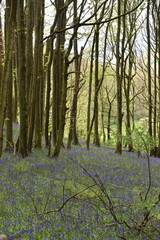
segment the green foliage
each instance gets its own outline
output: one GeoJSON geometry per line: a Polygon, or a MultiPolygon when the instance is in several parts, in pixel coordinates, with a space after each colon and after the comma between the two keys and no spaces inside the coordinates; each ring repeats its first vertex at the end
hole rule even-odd
{"type": "Polygon", "coordinates": [[[25,171],[29,171],[30,169],[30,163],[23,159],[24,160],[18,161],[14,166],[16,172],[17,170],[17,174],[19,174],[25,171]]]}
{"type": "Polygon", "coordinates": [[[144,153],[148,155],[150,154],[150,150],[154,148],[155,146],[155,142],[153,138],[154,137],[152,137],[145,133],[144,129],[142,128],[135,128],[133,132],[132,133],[132,139],[135,151],[139,153],[144,153]]]}

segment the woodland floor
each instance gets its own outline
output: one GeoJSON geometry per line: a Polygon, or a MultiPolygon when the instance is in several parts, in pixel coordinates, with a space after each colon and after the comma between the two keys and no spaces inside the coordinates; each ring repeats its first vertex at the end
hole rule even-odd
{"type": "Polygon", "coordinates": [[[56,159],[47,158],[47,150],[34,150],[33,154],[24,159],[6,152],[0,160],[0,233],[6,234],[9,240],[48,240],[57,239],[72,240],[79,239],[86,240],[135,239],[133,240],[148,239],[160,240],[160,203],[157,201],[160,200],[160,159],[152,157],[150,158],[151,172],[151,187],[147,195],[149,183],[148,172],[148,161],[146,156],[138,157],[136,153],[129,153],[124,151],[122,155],[115,154],[114,149],[103,147],[98,148],[92,145],[89,152],[83,142],[80,147],[73,146],[71,150],[62,149],[60,156],[56,159]]]}

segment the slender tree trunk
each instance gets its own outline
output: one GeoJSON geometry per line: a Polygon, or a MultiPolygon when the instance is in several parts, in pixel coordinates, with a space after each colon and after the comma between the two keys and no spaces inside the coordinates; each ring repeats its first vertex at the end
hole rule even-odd
{"type": "Polygon", "coordinates": [[[149,108],[148,117],[148,132],[151,137],[152,135],[152,97],[151,80],[151,45],[150,28],[150,6],[151,2],[152,1],[148,0],[147,5],[147,27],[146,25],[147,29],[147,37],[148,53],[148,64],[147,68],[148,78],[148,104],[149,108]]]}
{"type": "Polygon", "coordinates": [[[157,12],[158,19],[157,20],[157,28],[158,26],[157,32],[158,36],[157,34],[158,42],[158,87],[159,85],[158,94],[159,105],[158,108],[159,106],[158,113],[158,156],[160,159],[160,27],[159,23],[160,19],[160,5],[157,12]]]}
{"type": "MultiPolygon", "coordinates": [[[[13,150],[14,146],[12,136],[12,120],[13,122],[12,113],[12,86],[13,72],[12,68],[13,69],[14,52],[12,49],[11,56],[11,57],[9,61],[9,76],[7,86],[7,97],[6,114],[6,148],[4,149],[9,150],[13,150]]],[[[9,28],[8,23],[7,21],[5,24],[5,29],[6,37],[7,39],[7,29],[9,28]]],[[[6,18],[8,19],[10,16],[10,12],[9,8],[8,10],[6,9],[6,18]]],[[[14,46],[14,33],[12,36],[12,40],[11,44],[13,48],[14,46]]],[[[6,8],[11,7],[12,6],[8,3],[6,3],[6,8]]],[[[14,20],[14,26],[13,26],[15,29],[15,17],[14,20]]]]}
{"type": "Polygon", "coordinates": [[[107,137],[109,141],[111,138],[111,111],[112,107],[111,109],[111,104],[109,104],[108,116],[107,127],[107,137]]]}
{"type": "Polygon", "coordinates": [[[87,149],[89,149],[90,141],[90,133],[91,135],[90,127],[91,111],[91,105],[92,89],[93,73],[93,66],[94,56],[95,40],[95,35],[93,41],[92,45],[91,54],[90,67],[89,80],[88,95],[88,99],[87,114],[87,137],[86,141],[87,149]]]}
{"type": "MultiPolygon", "coordinates": [[[[155,143],[156,145],[157,129],[157,37],[156,38],[156,47],[154,57],[154,112],[153,116],[154,114],[153,123],[153,132],[155,143]]],[[[157,33],[155,34],[157,35],[157,33]]]]}
{"type": "Polygon", "coordinates": [[[99,129],[98,131],[99,125],[98,127],[99,123],[98,118],[99,118],[98,113],[99,113],[98,108],[98,95],[99,91],[97,91],[97,90],[99,86],[99,25],[96,26],[95,35],[95,89],[94,106],[95,117],[94,124],[94,141],[95,145],[99,147],[100,146],[99,135],[99,129]]]}
{"type": "Polygon", "coordinates": [[[43,100],[42,95],[43,89],[42,84],[43,86],[43,43],[41,43],[41,40],[43,39],[43,35],[44,15],[44,0],[37,0],[35,6],[35,48],[34,57],[37,64],[34,65],[35,79],[34,79],[36,87],[35,96],[35,147],[37,148],[41,148],[42,146],[42,108],[41,108],[43,100]]]}
{"type": "MultiPolygon", "coordinates": [[[[116,152],[120,154],[122,153],[122,80],[120,72],[121,67],[120,60],[120,41],[121,23],[121,18],[118,18],[117,23],[117,32],[116,49],[116,72],[117,90],[117,139],[116,148],[116,152]]],[[[118,15],[122,14],[121,13],[121,0],[118,0],[118,15]]]]}
{"type": "Polygon", "coordinates": [[[20,118],[20,129],[19,142],[19,146],[18,153],[25,157],[28,155],[27,146],[27,114],[26,95],[26,79],[25,56],[25,50],[24,52],[25,46],[25,35],[24,16],[24,1],[22,0],[18,0],[17,11],[17,21],[18,49],[18,73],[19,93],[19,98],[20,118]]]}
{"type": "Polygon", "coordinates": [[[49,57],[46,70],[46,80],[47,84],[46,95],[46,104],[45,121],[45,141],[46,147],[49,147],[50,142],[49,139],[49,123],[50,107],[50,100],[51,84],[51,67],[53,60],[53,39],[50,39],[47,43],[47,44],[46,48],[49,49],[45,51],[49,52],[48,51],[50,52],[48,56],[48,54],[47,52],[48,59],[49,57]]]}
{"type": "Polygon", "coordinates": [[[106,140],[105,127],[104,114],[105,110],[104,103],[103,92],[101,92],[101,119],[102,127],[103,141],[104,143],[106,140]]]}
{"type": "Polygon", "coordinates": [[[29,152],[31,152],[32,146],[33,133],[34,119],[33,114],[34,103],[32,102],[33,90],[33,67],[30,66],[33,66],[33,36],[34,16],[34,5],[33,0],[27,0],[26,3],[26,50],[25,48],[26,56],[26,96],[27,100],[28,118],[28,126],[27,143],[27,147],[29,152]]]}
{"type": "MultiPolygon", "coordinates": [[[[14,54],[14,58],[11,60],[13,60],[12,65],[13,63],[13,72],[14,70],[13,79],[13,100],[12,100],[13,102],[12,107],[13,105],[12,112],[13,118],[13,122],[18,123],[18,89],[17,76],[17,72],[15,71],[16,67],[16,54],[14,54]]],[[[15,46],[15,43],[14,44],[15,46]]]]}
{"type": "Polygon", "coordinates": [[[32,85],[33,77],[33,68],[30,66],[33,66],[33,34],[34,18],[33,20],[34,15],[33,10],[34,12],[34,5],[33,0],[27,0],[26,3],[26,47],[25,51],[26,57],[26,90],[27,100],[28,110],[30,110],[31,100],[32,85]]]}
{"type": "MultiPolygon", "coordinates": [[[[75,72],[75,82],[74,86],[72,104],[71,108],[70,121],[69,133],[68,137],[67,148],[70,148],[71,146],[72,141],[74,145],[79,145],[79,143],[77,135],[77,106],[79,89],[80,75],[81,62],[82,54],[83,49],[82,51],[81,49],[81,53],[79,56],[78,51],[78,42],[77,27],[75,27],[75,31],[74,46],[74,54],[75,60],[74,64],[75,72]]],[[[78,23],[77,22],[77,0],[75,0],[74,3],[74,24],[78,23]]]]}
{"type": "Polygon", "coordinates": [[[5,45],[5,52],[4,63],[3,74],[0,91],[1,91],[0,94],[0,156],[2,155],[3,143],[3,130],[5,114],[7,97],[7,88],[8,80],[10,76],[10,64],[12,56],[12,50],[13,44],[12,46],[13,40],[12,42],[14,30],[14,25],[16,13],[16,9],[17,1],[15,0],[14,2],[8,1],[6,1],[6,6],[5,25],[6,23],[5,32],[5,40],[6,38],[5,45]]]}
{"type": "Polygon", "coordinates": [[[153,116],[153,133],[155,145],[156,148],[157,144],[157,99],[158,95],[157,86],[158,88],[157,79],[157,65],[158,59],[157,55],[158,51],[158,32],[157,15],[157,6],[155,3],[153,7],[152,17],[154,21],[155,37],[155,44],[154,61],[154,99],[153,116]]]}
{"type": "MultiPolygon", "coordinates": [[[[46,106],[45,123],[45,141],[46,145],[49,149],[49,154],[47,155],[50,155],[51,149],[51,131],[49,135],[49,126],[50,108],[50,103],[51,85],[51,68],[53,63],[54,53],[53,49],[55,36],[54,36],[49,40],[47,41],[46,52],[46,53],[48,56],[48,60],[46,70],[46,106]]],[[[50,33],[52,33],[54,30],[56,26],[58,19],[59,15],[57,11],[56,14],[52,27],[51,25],[50,33]]],[[[56,89],[54,85],[53,89],[54,93],[53,96],[57,95],[56,94],[56,89]]],[[[54,122],[53,119],[53,115],[52,118],[52,122],[54,122]]],[[[53,126],[52,125],[52,130],[54,129],[55,130],[53,126]]],[[[53,65],[53,70],[56,70],[55,69],[53,65]]],[[[53,76],[53,82],[55,80],[53,76]]],[[[53,100],[52,107],[54,103],[54,101],[53,100]]],[[[52,131],[52,134],[55,132],[55,131],[52,131]]],[[[53,72],[53,74],[54,76],[54,71],[53,72]]],[[[52,111],[54,108],[53,106],[52,111]]],[[[56,139],[55,137],[54,139],[56,139]]],[[[56,84],[56,81],[55,82],[56,84]]]]}
{"type": "Polygon", "coordinates": [[[3,44],[2,31],[1,16],[1,11],[0,13],[0,93],[1,91],[2,80],[3,68],[3,63],[2,65],[4,54],[3,44]]]}
{"type": "MultiPolygon", "coordinates": [[[[12,111],[12,82],[13,77],[12,68],[13,58],[12,56],[10,63],[10,76],[8,80],[8,84],[7,97],[7,102],[6,119],[7,119],[6,122],[6,128],[7,126],[6,133],[6,150],[13,150],[14,146],[12,136],[12,120],[13,122],[12,111]]],[[[13,57],[13,52],[12,55],[13,57]]]]}

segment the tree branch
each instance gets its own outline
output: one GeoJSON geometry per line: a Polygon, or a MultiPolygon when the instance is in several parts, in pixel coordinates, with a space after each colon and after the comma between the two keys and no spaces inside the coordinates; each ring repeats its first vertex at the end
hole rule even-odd
{"type": "Polygon", "coordinates": [[[122,17],[123,17],[130,14],[136,10],[141,6],[144,1],[145,0],[142,0],[136,7],[131,10],[120,15],[112,18],[111,19],[107,19],[103,21],[98,22],[88,23],[87,22],[93,18],[94,14],[84,21],[85,22],[80,23],[80,22],[75,24],[71,26],[61,30],[57,30],[52,33],[41,40],[44,41],[49,38],[56,34],[58,34],[74,28],[76,27],[78,28],[84,26],[91,26],[98,25],[110,22],[122,17]]]}

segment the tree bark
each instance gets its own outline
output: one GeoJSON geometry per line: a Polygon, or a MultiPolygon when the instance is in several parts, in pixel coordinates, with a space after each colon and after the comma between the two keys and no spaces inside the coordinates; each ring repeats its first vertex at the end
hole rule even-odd
{"type": "Polygon", "coordinates": [[[1,16],[1,11],[0,14],[0,93],[1,91],[2,80],[3,68],[3,63],[2,65],[4,55],[3,40],[2,35],[2,31],[1,16]]]}
{"type": "Polygon", "coordinates": [[[99,91],[97,91],[99,84],[99,76],[98,78],[99,74],[99,25],[96,26],[95,35],[95,89],[94,106],[95,117],[94,124],[94,141],[95,145],[99,147],[100,146],[99,135],[99,121],[98,100],[99,91]]]}
{"type": "Polygon", "coordinates": [[[151,80],[151,44],[150,27],[150,2],[151,4],[150,0],[148,0],[147,3],[147,27],[146,25],[147,31],[147,42],[148,50],[147,54],[148,62],[147,70],[148,76],[148,105],[149,109],[148,116],[148,130],[149,136],[152,136],[152,97],[151,80]]]}
{"type": "MultiPolygon", "coordinates": [[[[116,72],[117,90],[117,139],[116,148],[116,152],[120,154],[122,153],[122,80],[120,71],[121,67],[120,60],[120,42],[121,24],[121,20],[122,19],[118,18],[117,23],[117,31],[116,48],[116,72]]],[[[122,14],[121,13],[121,0],[118,0],[118,15],[122,14]]]]}
{"type": "Polygon", "coordinates": [[[91,133],[90,128],[91,110],[91,103],[92,93],[92,89],[93,73],[93,66],[94,56],[95,40],[95,36],[94,36],[92,44],[91,55],[90,66],[89,79],[88,94],[88,98],[87,113],[87,136],[86,143],[87,149],[89,149],[90,141],[90,137],[91,133]]]}
{"type": "Polygon", "coordinates": [[[12,52],[12,57],[10,63],[10,74],[9,74],[10,76],[8,80],[8,85],[7,96],[7,100],[6,117],[6,128],[7,126],[6,133],[6,146],[5,150],[13,150],[14,148],[13,138],[12,133],[12,123],[13,119],[12,104],[12,91],[13,93],[12,86],[13,74],[12,70],[13,60],[13,54],[12,52]]]}
{"type": "Polygon", "coordinates": [[[7,88],[8,80],[10,76],[10,66],[12,55],[12,46],[13,48],[12,42],[14,31],[14,25],[16,14],[17,1],[16,0],[11,2],[6,0],[6,5],[5,24],[5,40],[6,38],[5,45],[5,50],[4,65],[2,79],[0,91],[1,91],[0,94],[0,156],[2,155],[3,145],[3,130],[5,115],[6,110],[7,92],[7,88]]]}
{"type": "Polygon", "coordinates": [[[34,79],[36,87],[35,96],[35,147],[37,148],[41,148],[42,146],[42,110],[41,106],[43,105],[43,96],[42,98],[43,92],[43,66],[43,43],[40,41],[43,39],[43,35],[44,15],[44,0],[37,0],[35,6],[35,43],[34,56],[35,60],[34,71],[35,72],[34,79]]]}
{"type": "Polygon", "coordinates": [[[51,39],[47,41],[46,52],[46,56],[47,54],[48,60],[46,70],[46,86],[47,84],[46,89],[46,105],[45,109],[46,107],[45,116],[45,141],[46,147],[49,147],[49,144],[51,144],[49,140],[49,124],[50,108],[50,100],[51,84],[51,67],[53,60],[53,39],[51,39]]]}
{"type": "Polygon", "coordinates": [[[19,98],[20,118],[20,125],[19,144],[18,153],[24,157],[26,157],[28,155],[27,146],[27,114],[26,95],[26,79],[25,54],[25,50],[24,52],[25,46],[25,34],[24,15],[24,1],[22,0],[16,0],[18,1],[17,8],[17,26],[18,46],[18,73],[19,93],[19,98]]]}
{"type": "MultiPolygon", "coordinates": [[[[56,47],[54,51],[53,62],[53,92],[52,111],[52,132],[53,144],[55,147],[57,140],[57,138],[60,126],[60,118],[61,118],[60,114],[62,94],[62,88],[63,88],[62,84],[64,76],[64,66],[65,62],[64,57],[64,52],[65,36],[65,32],[62,32],[57,35],[56,43],[56,47]]],[[[66,23],[66,9],[63,9],[65,10],[59,12],[60,9],[64,7],[64,0],[56,0],[56,10],[58,14],[57,25],[57,30],[65,29],[66,23]]]]}
{"type": "MultiPolygon", "coordinates": [[[[74,63],[75,75],[75,81],[73,93],[71,110],[70,119],[69,135],[68,136],[67,148],[70,148],[72,143],[75,145],[79,145],[79,143],[77,133],[77,106],[79,89],[80,77],[81,62],[82,54],[83,50],[81,48],[81,53],[79,56],[78,51],[78,40],[77,27],[75,27],[74,32],[75,30],[74,47],[74,55],[75,59],[74,63]]],[[[74,24],[78,23],[77,22],[77,0],[75,0],[74,3],[74,24]]]]}

